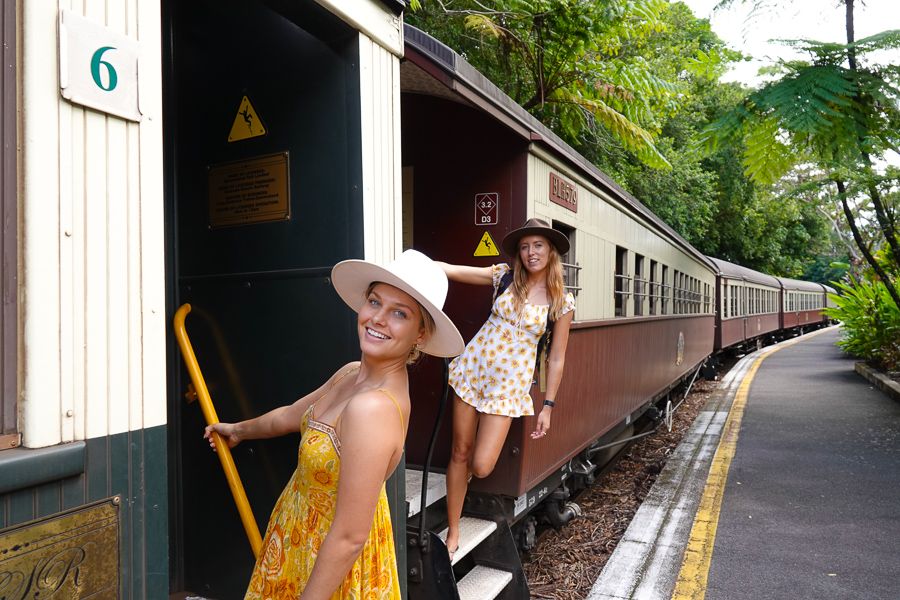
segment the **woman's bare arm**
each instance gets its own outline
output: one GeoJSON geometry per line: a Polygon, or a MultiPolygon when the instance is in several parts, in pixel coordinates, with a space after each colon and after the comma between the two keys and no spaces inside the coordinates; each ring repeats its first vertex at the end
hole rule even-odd
{"type": "MultiPolygon", "coordinates": [[[[565,362],[565,356],[571,324],[574,316],[574,311],[570,311],[555,321],[552,336],[552,340],[548,362],[547,384],[545,398],[556,401],[557,393],[562,380],[565,362]]],[[[552,411],[552,407],[544,406],[538,416],[536,428],[532,434],[533,438],[543,437],[549,431],[552,411]]]]}
{"type": "Polygon", "coordinates": [[[208,439],[211,447],[215,450],[215,442],[211,432],[215,431],[224,438],[230,448],[246,440],[271,438],[299,431],[303,415],[307,408],[328,392],[340,379],[359,366],[357,361],[344,366],[336,372],[321,386],[309,394],[297,400],[293,404],[276,408],[258,417],[236,423],[220,423],[205,427],[204,438],[208,439]]]}
{"type": "Polygon", "coordinates": [[[444,271],[449,279],[457,282],[478,285],[491,285],[493,281],[492,267],[476,267],[464,265],[458,265],[435,261],[444,271]]]}

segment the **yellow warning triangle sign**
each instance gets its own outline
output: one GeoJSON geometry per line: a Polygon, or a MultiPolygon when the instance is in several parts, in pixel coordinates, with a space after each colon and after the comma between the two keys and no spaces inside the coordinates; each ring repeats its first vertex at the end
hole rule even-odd
{"type": "Polygon", "coordinates": [[[235,118],[228,137],[228,142],[233,142],[251,138],[261,136],[266,134],[266,129],[247,96],[243,96],[241,103],[235,118]]]}
{"type": "Polygon", "coordinates": [[[497,247],[489,233],[490,232],[485,231],[473,255],[477,257],[482,256],[498,256],[499,254],[497,247]]]}

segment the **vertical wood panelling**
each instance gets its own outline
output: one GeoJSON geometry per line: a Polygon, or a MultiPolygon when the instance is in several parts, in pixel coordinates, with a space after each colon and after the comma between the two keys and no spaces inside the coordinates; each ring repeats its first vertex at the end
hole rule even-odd
{"type": "MultiPolygon", "coordinates": [[[[142,352],[133,358],[134,368],[132,377],[141,381],[131,389],[133,398],[140,398],[140,411],[133,409],[133,417],[140,420],[145,429],[166,423],[166,332],[169,325],[165,313],[165,248],[163,199],[164,195],[162,119],[161,12],[158,0],[132,0],[130,14],[134,14],[136,31],[132,32],[141,42],[142,85],[139,91],[139,105],[144,117],[139,127],[131,126],[129,174],[129,181],[136,195],[130,206],[136,226],[130,239],[133,250],[131,260],[135,267],[132,275],[136,283],[132,287],[140,296],[140,302],[131,303],[131,313],[140,319],[131,321],[133,343],[140,343],[142,352]]],[[[136,419],[132,424],[132,429],[137,429],[136,419]]]]}
{"type": "Polygon", "coordinates": [[[0,250],[2,254],[0,265],[0,293],[2,297],[0,304],[0,377],[0,390],[3,400],[0,404],[0,435],[18,431],[17,416],[18,385],[17,380],[18,340],[18,300],[17,277],[18,240],[17,229],[18,222],[17,195],[17,137],[16,34],[16,2],[3,2],[0,8],[0,23],[2,71],[0,75],[0,177],[0,250]]]}
{"type": "Polygon", "coordinates": [[[59,131],[57,119],[59,98],[57,83],[56,36],[56,5],[50,2],[22,2],[23,31],[21,64],[25,67],[20,75],[23,108],[21,143],[23,148],[22,168],[24,197],[19,199],[23,208],[22,223],[23,275],[19,285],[30,291],[23,299],[24,361],[20,368],[24,371],[22,416],[24,445],[37,447],[55,444],[61,440],[60,423],[60,373],[58,359],[60,354],[59,225],[59,175],[57,166],[59,131]]]}
{"type": "Polygon", "coordinates": [[[402,243],[401,202],[401,174],[399,148],[399,62],[397,58],[361,33],[359,39],[360,104],[361,111],[363,182],[364,243],[365,259],[383,263],[389,261],[400,251],[402,243]]]}
{"type": "Polygon", "coordinates": [[[84,2],[26,3],[24,19],[25,45],[23,82],[24,116],[24,284],[28,290],[24,308],[24,446],[33,447],[103,436],[165,423],[165,343],[163,238],[160,37],[159,3],[154,0],[132,0],[108,4],[105,0],[88,0],[84,2]],[[137,38],[141,44],[139,100],[144,119],[138,124],[75,105],[59,98],[55,42],[58,11],[61,7],[73,9],[117,32],[137,38]]]}

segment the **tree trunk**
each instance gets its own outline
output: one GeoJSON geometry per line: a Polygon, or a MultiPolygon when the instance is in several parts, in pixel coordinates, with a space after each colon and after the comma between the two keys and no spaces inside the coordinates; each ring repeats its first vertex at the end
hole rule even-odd
{"type": "MultiPolygon", "coordinates": [[[[900,271],[900,243],[894,223],[888,214],[877,187],[873,180],[873,171],[871,159],[867,152],[863,149],[862,140],[858,140],[867,180],[866,186],[873,204],[877,221],[883,233],[891,251],[891,256],[896,270],[900,271]]],[[[845,6],[845,21],[847,44],[851,45],[855,42],[854,19],[854,0],[844,0],[845,6]]],[[[854,72],[858,70],[855,48],[849,47],[847,53],[849,69],[854,72]]],[[[890,280],[885,279],[887,285],[892,288],[890,280]]]]}
{"type": "Polygon", "coordinates": [[[835,180],[839,196],[844,213],[856,243],[866,260],[866,261],[881,279],[896,306],[900,309],[900,294],[892,283],[887,274],[871,253],[864,241],[858,229],[847,199],[846,186],[842,180],[835,180]]]}

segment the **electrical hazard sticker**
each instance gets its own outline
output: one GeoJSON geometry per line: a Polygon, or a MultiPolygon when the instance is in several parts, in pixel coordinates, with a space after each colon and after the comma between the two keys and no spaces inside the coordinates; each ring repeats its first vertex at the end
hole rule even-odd
{"type": "Polygon", "coordinates": [[[228,136],[228,142],[234,142],[242,140],[265,135],[267,133],[266,129],[247,96],[243,96],[241,103],[228,136]]]}
{"type": "Polygon", "coordinates": [[[497,247],[489,233],[490,232],[485,231],[475,250],[474,255],[475,257],[488,256],[498,256],[499,254],[497,247]]]}

